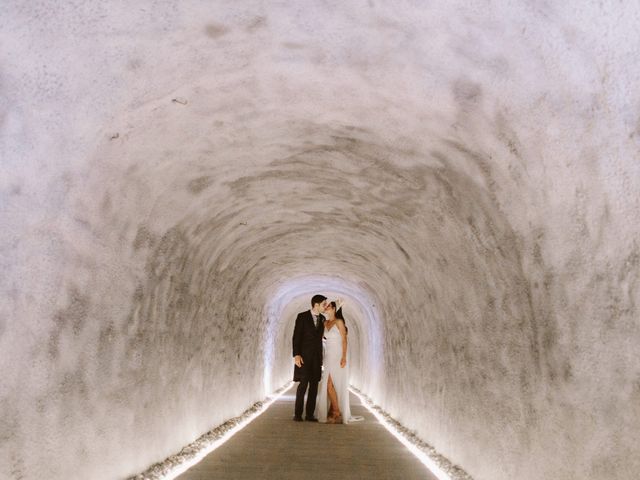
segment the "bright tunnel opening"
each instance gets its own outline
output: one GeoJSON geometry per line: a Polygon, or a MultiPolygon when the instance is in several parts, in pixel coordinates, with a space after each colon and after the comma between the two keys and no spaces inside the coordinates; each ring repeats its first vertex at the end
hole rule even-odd
{"type": "Polygon", "coordinates": [[[331,300],[341,298],[345,300],[345,319],[348,323],[349,335],[350,383],[366,391],[378,391],[379,385],[376,379],[380,379],[384,360],[382,336],[383,332],[382,322],[378,315],[375,298],[364,286],[342,279],[338,274],[334,276],[324,275],[311,275],[292,278],[277,286],[266,307],[269,322],[266,327],[264,371],[265,393],[269,393],[292,379],[293,368],[292,364],[291,341],[296,313],[310,309],[310,298],[317,293],[323,294],[331,300]]]}

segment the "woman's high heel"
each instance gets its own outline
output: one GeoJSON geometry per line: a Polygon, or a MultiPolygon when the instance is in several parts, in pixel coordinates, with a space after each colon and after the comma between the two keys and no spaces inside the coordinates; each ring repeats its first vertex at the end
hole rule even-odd
{"type": "Polygon", "coordinates": [[[336,424],[343,423],[343,419],[341,413],[340,415],[339,411],[337,415],[333,415],[333,414],[327,418],[327,423],[332,424],[336,424]]]}

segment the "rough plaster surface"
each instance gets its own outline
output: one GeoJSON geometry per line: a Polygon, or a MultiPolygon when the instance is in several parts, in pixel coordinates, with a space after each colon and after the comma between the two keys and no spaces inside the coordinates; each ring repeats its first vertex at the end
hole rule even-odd
{"type": "Polygon", "coordinates": [[[639,345],[640,191],[638,57],[640,6],[633,1],[575,2],[452,1],[432,2],[173,2],[159,1],[65,3],[4,1],[0,6],[0,244],[2,262],[0,318],[0,477],[13,479],[122,478],[145,469],[254,403],[290,378],[290,332],[293,315],[317,287],[346,296],[352,307],[354,383],[384,409],[478,480],[599,479],[632,480],[640,469],[640,372],[639,345]]]}

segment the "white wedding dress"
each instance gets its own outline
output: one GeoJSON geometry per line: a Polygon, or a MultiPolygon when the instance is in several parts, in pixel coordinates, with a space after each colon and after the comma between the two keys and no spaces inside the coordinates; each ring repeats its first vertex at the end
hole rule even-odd
{"type": "Polygon", "coordinates": [[[345,423],[363,420],[363,417],[351,417],[349,398],[349,361],[347,358],[347,365],[343,368],[339,367],[342,356],[342,338],[337,325],[334,324],[328,331],[325,327],[324,334],[325,340],[324,344],[323,367],[322,375],[318,391],[317,411],[316,416],[321,423],[326,423],[328,411],[330,404],[327,390],[329,377],[331,377],[337,395],[340,412],[345,423]]]}

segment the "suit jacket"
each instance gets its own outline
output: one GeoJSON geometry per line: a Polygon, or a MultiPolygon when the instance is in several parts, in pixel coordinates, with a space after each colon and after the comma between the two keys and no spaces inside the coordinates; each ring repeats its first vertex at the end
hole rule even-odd
{"type": "Polygon", "coordinates": [[[295,366],[293,380],[298,381],[305,379],[312,381],[320,381],[321,376],[322,358],[323,349],[322,340],[324,329],[324,317],[320,314],[317,328],[315,327],[311,310],[297,314],[292,341],[293,349],[293,356],[300,355],[305,363],[300,367],[295,366]]]}

